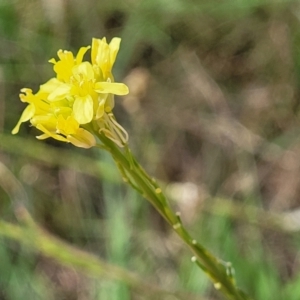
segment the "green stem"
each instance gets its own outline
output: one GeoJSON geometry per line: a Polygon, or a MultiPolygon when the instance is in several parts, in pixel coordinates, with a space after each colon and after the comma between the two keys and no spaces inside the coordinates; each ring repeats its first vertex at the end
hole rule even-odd
{"type": "Polygon", "coordinates": [[[250,298],[243,292],[237,288],[233,276],[233,272],[230,264],[223,263],[208,251],[194,239],[190,235],[184,227],[180,219],[180,214],[172,211],[165,196],[155,180],[151,178],[135,159],[127,145],[124,147],[125,151],[121,151],[117,145],[103,134],[95,132],[99,139],[103,144],[108,152],[112,155],[122,174],[124,181],[130,183],[132,187],[142,194],[156,209],[160,214],[172,227],[177,234],[187,245],[191,249],[195,256],[191,260],[196,262],[199,267],[209,276],[214,283],[215,288],[222,292],[228,299],[239,300],[249,300],[250,298]]]}

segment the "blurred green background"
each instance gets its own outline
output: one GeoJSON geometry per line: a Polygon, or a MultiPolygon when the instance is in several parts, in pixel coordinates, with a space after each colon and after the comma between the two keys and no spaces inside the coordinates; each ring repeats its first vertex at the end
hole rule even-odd
{"type": "Polygon", "coordinates": [[[111,158],[97,149],[83,150],[51,140],[39,142],[35,139],[36,130],[25,123],[16,137],[10,133],[25,106],[19,100],[19,90],[25,86],[35,91],[54,74],[49,59],[55,57],[58,49],[77,51],[82,46],[90,45],[92,37],[122,37],[122,44],[114,70],[115,79],[130,86],[130,95],[116,99],[115,115],[130,135],[130,146],[146,170],[161,181],[173,208],[182,212],[182,220],[197,239],[219,257],[234,264],[238,285],[256,299],[300,300],[300,196],[300,99],[300,2],[284,0],[141,0],[107,1],[85,0],[0,0],[0,206],[1,220],[24,228],[21,209],[26,209],[39,227],[75,247],[100,257],[108,263],[107,268],[118,266],[139,276],[141,284],[90,274],[43,254],[38,242],[31,247],[26,235],[16,239],[0,227],[0,300],[40,299],[168,299],[222,299],[202,272],[192,264],[190,253],[148,203],[123,183],[111,158]],[[154,295],[143,283],[150,283],[159,291],[154,295]]]}

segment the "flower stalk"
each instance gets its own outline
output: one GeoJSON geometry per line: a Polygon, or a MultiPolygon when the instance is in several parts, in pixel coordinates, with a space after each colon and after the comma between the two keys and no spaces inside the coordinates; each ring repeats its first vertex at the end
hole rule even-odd
{"type": "Polygon", "coordinates": [[[112,141],[100,132],[94,131],[94,133],[98,138],[101,143],[97,145],[111,154],[116,164],[119,169],[124,181],[130,185],[152,204],[159,213],[172,227],[175,232],[194,254],[192,261],[196,263],[210,278],[213,282],[216,289],[229,299],[236,300],[251,300],[248,296],[236,286],[234,275],[234,270],[230,263],[224,262],[218,259],[202,246],[199,242],[192,238],[184,226],[180,217],[180,213],[175,213],[171,208],[164,194],[154,178],[150,177],[137,161],[126,144],[123,149],[119,147],[112,141]]]}

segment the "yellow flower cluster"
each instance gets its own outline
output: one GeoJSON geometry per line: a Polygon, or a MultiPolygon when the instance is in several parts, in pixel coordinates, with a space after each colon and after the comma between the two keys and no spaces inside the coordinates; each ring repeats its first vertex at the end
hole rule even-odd
{"type": "Polygon", "coordinates": [[[119,49],[121,38],[115,38],[108,44],[105,38],[99,39],[93,38],[91,46],[81,48],[75,58],[72,52],[59,50],[58,53],[59,60],[57,62],[54,58],[48,61],[53,64],[56,77],[52,78],[40,87],[39,91],[34,94],[31,89],[25,88],[21,90],[20,98],[22,102],[28,103],[12,133],[15,134],[19,131],[20,124],[27,121],[44,133],[36,138],[43,139],[51,137],[64,142],[69,142],[78,147],[89,148],[95,145],[96,141],[94,135],[87,130],[87,125],[91,123],[101,134],[101,132],[121,146],[127,141],[127,132],[115,121],[112,111],[114,104],[114,95],[126,95],[128,92],[128,88],[124,83],[115,83],[112,73],[112,69],[119,49]],[[83,61],[84,54],[91,48],[91,62],[83,61]]]}

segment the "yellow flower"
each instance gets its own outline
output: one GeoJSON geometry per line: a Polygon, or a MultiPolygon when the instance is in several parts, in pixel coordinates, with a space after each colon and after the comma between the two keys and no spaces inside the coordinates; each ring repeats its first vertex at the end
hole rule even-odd
{"type": "Polygon", "coordinates": [[[80,128],[78,122],[74,118],[70,116],[66,119],[60,114],[56,123],[56,130],[52,131],[41,123],[37,123],[36,127],[44,133],[36,138],[41,139],[45,139],[49,137],[62,141],[66,142],[70,142],[76,146],[84,148],[89,148],[95,145],[96,143],[94,136],[88,131],[82,128],[80,128]]]}
{"type": "Polygon", "coordinates": [[[76,65],[80,64],[82,62],[84,54],[90,49],[90,46],[86,47],[81,47],[76,57],[77,58],[74,58],[73,53],[69,51],[64,51],[60,49],[57,53],[58,56],[60,60],[58,62],[53,58],[48,61],[54,64],[54,70],[57,74],[57,78],[62,81],[67,82],[69,81],[72,74],[72,68],[76,65]]]}
{"type": "Polygon", "coordinates": [[[114,82],[113,76],[111,71],[115,61],[119,48],[121,40],[120,38],[113,38],[109,45],[108,43],[107,45],[106,38],[101,39],[97,39],[93,38],[92,41],[91,59],[92,63],[96,68],[98,76],[103,80],[100,81],[106,81],[109,79],[114,82]]]}
{"type": "Polygon", "coordinates": [[[71,51],[59,50],[57,54],[59,59],[58,61],[53,58],[48,61],[54,65],[53,68],[56,76],[40,86],[39,91],[34,95],[30,89],[21,89],[20,100],[28,103],[12,133],[15,134],[19,131],[20,124],[27,121],[44,133],[36,138],[43,139],[51,137],[64,142],[69,142],[79,147],[88,148],[93,146],[97,143],[94,137],[84,126],[91,123],[99,132],[104,134],[121,146],[125,144],[128,138],[126,131],[117,123],[113,116],[112,111],[114,104],[114,95],[126,95],[128,92],[128,87],[122,83],[116,83],[112,74],[112,70],[119,48],[121,39],[115,37],[108,45],[105,38],[99,39],[93,38],[91,46],[81,47],[75,58],[71,51]],[[83,57],[91,47],[91,62],[83,61],[83,57]]]}

